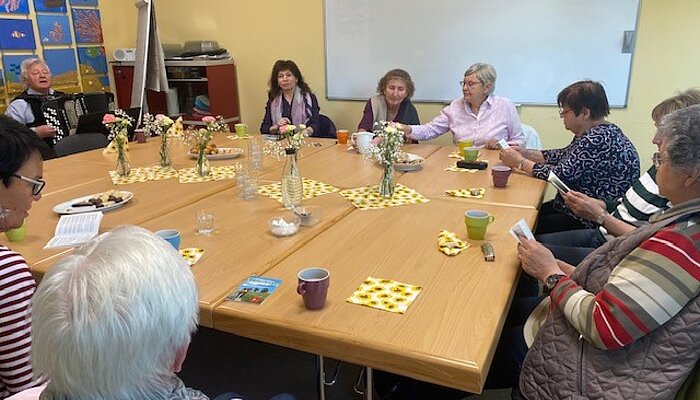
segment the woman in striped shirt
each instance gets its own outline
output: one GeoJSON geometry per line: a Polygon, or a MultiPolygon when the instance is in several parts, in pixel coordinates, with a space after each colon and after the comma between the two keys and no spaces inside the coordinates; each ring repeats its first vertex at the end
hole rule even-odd
{"type": "MultiPolygon", "coordinates": [[[[33,373],[29,358],[31,347],[31,307],[30,303],[35,287],[35,282],[26,263],[21,255],[0,244],[0,399],[33,386],[38,383],[33,373]]],[[[5,116],[0,116],[0,201],[0,231],[6,232],[11,229],[22,227],[33,202],[40,199],[44,183],[41,178],[43,174],[43,161],[40,153],[41,139],[25,126],[5,116]]]]}

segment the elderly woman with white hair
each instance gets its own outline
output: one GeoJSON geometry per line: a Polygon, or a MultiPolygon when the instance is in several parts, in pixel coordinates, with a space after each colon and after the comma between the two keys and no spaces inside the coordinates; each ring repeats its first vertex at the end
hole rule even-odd
{"type": "Polygon", "coordinates": [[[424,125],[404,125],[404,131],[410,140],[428,140],[439,136],[451,130],[453,136],[453,142],[468,139],[472,140],[475,146],[486,146],[490,148],[499,149],[497,142],[502,138],[512,145],[525,146],[525,138],[520,121],[513,102],[509,99],[494,94],[496,78],[496,72],[493,66],[481,63],[477,63],[470,66],[466,71],[463,78],[459,83],[463,94],[463,98],[455,100],[430,122],[424,125]]]}
{"type": "Polygon", "coordinates": [[[28,88],[13,99],[6,111],[6,115],[27,126],[36,132],[47,144],[42,150],[42,156],[46,159],[55,157],[52,147],[53,143],[52,139],[56,134],[56,130],[47,124],[41,109],[43,103],[54,98],[66,95],[66,93],[51,89],[52,79],[51,71],[45,61],[38,58],[28,58],[22,61],[20,68],[20,79],[28,88]]]}
{"type": "MultiPolygon", "coordinates": [[[[143,228],[126,226],[100,236],[53,266],[42,279],[33,299],[33,336],[32,363],[36,371],[51,380],[37,398],[42,400],[65,399],[179,399],[207,400],[207,395],[188,387],[175,375],[182,367],[198,318],[197,288],[188,264],[167,242],[143,228]]],[[[221,399],[239,399],[238,395],[228,394],[221,399]]]]}

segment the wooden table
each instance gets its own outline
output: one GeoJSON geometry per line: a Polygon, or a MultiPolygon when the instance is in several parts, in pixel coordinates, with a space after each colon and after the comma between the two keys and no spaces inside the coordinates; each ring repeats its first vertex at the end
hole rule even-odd
{"type": "MultiPolygon", "coordinates": [[[[506,232],[521,217],[533,226],[545,183],[522,174],[512,174],[508,189],[493,190],[489,172],[467,173],[446,172],[443,168],[456,160],[446,156],[457,149],[453,146],[408,145],[405,150],[427,158],[418,172],[397,173],[398,181],[431,199],[430,203],[359,212],[336,192],[304,201],[322,207],[323,221],[288,238],[274,238],[268,231],[267,220],[286,212],[277,201],[261,196],[252,202],[238,198],[234,180],[180,185],[175,179],[114,186],[106,173],[115,166],[114,155],[104,155],[98,150],[46,162],[47,194],[30,211],[27,240],[11,246],[24,255],[38,279],[69,250],[43,250],[59,218],[51,210],[57,204],[77,197],[113,189],[132,191],[135,199],[118,210],[105,213],[101,232],[125,223],[141,225],[152,230],[175,228],[182,232],[182,247],[204,247],[206,255],[192,268],[199,290],[201,324],[225,331],[474,392],[481,392],[519,271],[515,242],[506,232]],[[425,287],[404,316],[344,302],[367,276],[383,277],[425,287]],[[437,251],[437,235],[441,229],[450,229],[465,238],[464,211],[476,208],[485,210],[497,217],[486,235],[496,248],[496,262],[485,263],[477,241],[461,255],[449,257],[437,251]],[[296,291],[296,273],[306,266],[323,265],[333,272],[327,307],[315,312],[305,310],[296,291]],[[281,287],[261,305],[228,302],[224,299],[251,273],[283,279],[281,287]],[[214,236],[195,235],[195,209],[212,209],[216,217],[214,236]],[[487,186],[485,199],[473,200],[446,198],[442,193],[447,188],[487,186]]],[[[330,140],[308,139],[322,146],[304,148],[299,158],[302,175],[343,189],[378,184],[383,171],[376,165],[330,140]]],[[[158,138],[152,138],[145,144],[131,144],[132,167],[157,164],[158,138]]],[[[279,181],[284,160],[266,157],[258,184],[279,181]]],[[[173,161],[176,168],[190,167],[195,162],[187,157],[185,144],[173,143],[173,161]]],[[[217,137],[219,146],[247,148],[247,142],[217,137]]],[[[497,153],[484,151],[484,157],[497,157],[497,153]]]]}

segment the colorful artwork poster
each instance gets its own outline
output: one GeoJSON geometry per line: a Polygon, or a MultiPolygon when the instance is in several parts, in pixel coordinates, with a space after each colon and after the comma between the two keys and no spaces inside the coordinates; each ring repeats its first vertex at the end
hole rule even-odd
{"type": "Polygon", "coordinates": [[[30,13],[29,12],[28,0],[0,0],[0,13],[26,14],[30,13]]]}
{"type": "Polygon", "coordinates": [[[0,19],[0,49],[9,50],[33,50],[36,48],[32,21],[23,19],[0,19]]]}
{"type": "Polygon", "coordinates": [[[5,70],[4,75],[6,83],[7,93],[10,94],[21,93],[24,89],[24,84],[20,81],[21,64],[24,59],[31,58],[37,58],[37,56],[33,54],[27,54],[23,55],[3,55],[2,60],[5,70]]]}
{"type": "Polygon", "coordinates": [[[72,9],[72,14],[75,34],[76,34],[76,43],[103,43],[103,37],[101,25],[100,13],[98,10],[88,9],[72,9]]]}
{"type": "Polygon", "coordinates": [[[89,47],[80,47],[77,49],[78,53],[78,58],[80,66],[80,72],[82,75],[107,74],[107,64],[104,47],[100,46],[93,46],[89,47]]]}
{"type": "Polygon", "coordinates": [[[70,25],[68,15],[37,15],[37,22],[42,45],[67,44],[71,44],[70,25]]]}
{"type": "Polygon", "coordinates": [[[96,0],[70,0],[70,4],[73,6],[77,6],[80,7],[85,6],[94,7],[98,6],[98,1],[96,0]]]}
{"type": "Polygon", "coordinates": [[[6,97],[6,93],[4,79],[4,73],[2,69],[0,69],[0,99],[5,99],[6,97]]]}
{"type": "Polygon", "coordinates": [[[106,92],[110,91],[110,87],[109,78],[105,75],[90,75],[86,76],[82,76],[83,88],[83,92],[92,92],[99,91],[106,92]]]}
{"type": "Polygon", "coordinates": [[[65,0],[34,0],[34,7],[37,12],[59,12],[64,13],[67,11],[66,2],[65,0]]]}
{"type": "Polygon", "coordinates": [[[65,86],[78,84],[78,72],[73,49],[44,49],[44,59],[50,68],[51,69],[53,85],[56,86],[65,86]]]}

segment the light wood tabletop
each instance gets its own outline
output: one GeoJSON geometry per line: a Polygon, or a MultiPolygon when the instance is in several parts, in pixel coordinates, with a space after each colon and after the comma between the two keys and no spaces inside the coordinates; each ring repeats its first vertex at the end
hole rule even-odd
{"type": "Polygon", "coordinates": [[[496,262],[485,262],[480,247],[481,241],[471,241],[471,247],[461,254],[450,258],[437,250],[437,236],[441,229],[449,229],[465,239],[464,211],[473,206],[444,200],[434,200],[426,204],[396,207],[380,210],[353,212],[265,273],[266,277],[283,279],[280,288],[261,305],[224,301],[214,312],[214,328],[248,337],[389,371],[473,392],[481,392],[519,272],[515,240],[505,232],[522,217],[532,226],[536,217],[536,210],[492,205],[479,206],[496,217],[485,238],[493,244],[496,254],[496,262]],[[352,304],[345,301],[367,276],[390,279],[423,287],[423,291],[403,315],[352,304]],[[323,266],[332,272],[327,305],[319,311],[306,311],[296,290],[298,271],[309,266],[323,266]]]}
{"type": "Polygon", "coordinates": [[[538,208],[542,201],[546,182],[523,173],[519,171],[513,170],[509,178],[507,188],[494,188],[491,174],[490,167],[499,163],[498,150],[481,149],[480,160],[487,160],[490,168],[474,172],[459,171],[459,172],[445,171],[446,166],[454,165],[457,159],[448,156],[457,151],[457,146],[445,146],[430,155],[422,165],[422,170],[415,173],[407,173],[398,178],[397,182],[416,190],[428,198],[443,198],[464,203],[493,204],[538,208]],[[444,194],[446,189],[466,189],[468,188],[483,188],[487,191],[481,199],[450,197],[444,194]]]}

